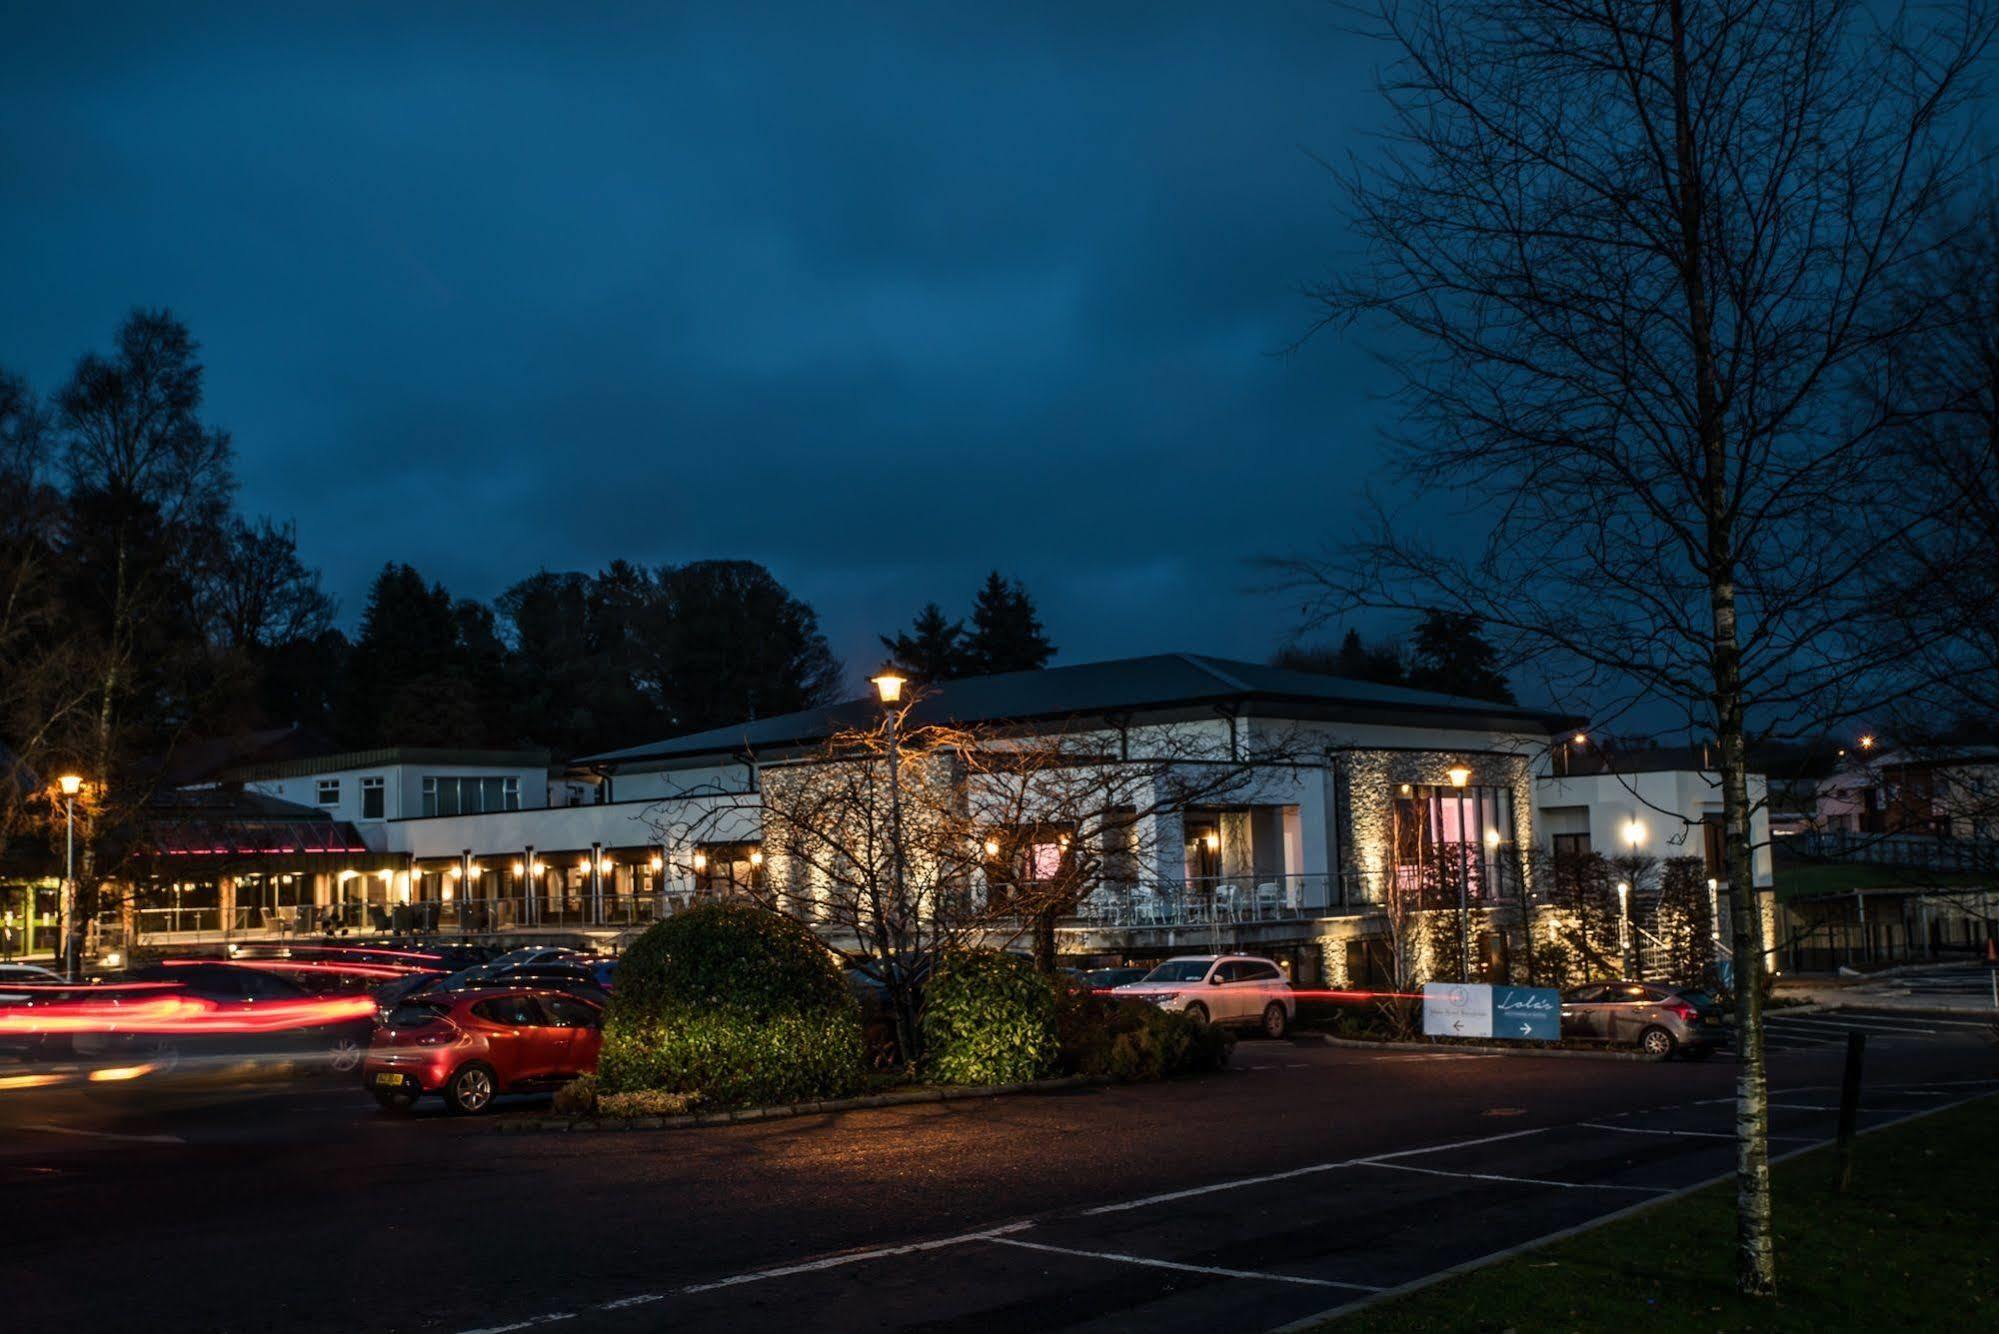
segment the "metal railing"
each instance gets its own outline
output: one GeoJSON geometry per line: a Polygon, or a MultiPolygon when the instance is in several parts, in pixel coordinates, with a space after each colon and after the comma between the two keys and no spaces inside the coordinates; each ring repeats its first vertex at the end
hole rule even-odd
{"type": "Polygon", "coordinates": [[[1806,857],[1904,867],[1917,870],[1999,874],[1999,840],[1943,837],[1938,835],[1869,833],[1839,829],[1805,831],[1786,843],[1806,857]]]}

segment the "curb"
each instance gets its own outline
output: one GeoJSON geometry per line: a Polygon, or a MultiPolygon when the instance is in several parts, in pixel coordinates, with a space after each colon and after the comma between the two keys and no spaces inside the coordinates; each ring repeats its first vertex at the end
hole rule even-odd
{"type": "MultiPolygon", "coordinates": [[[[1825,1013],[1837,1013],[1849,1010],[1867,1011],[1914,1018],[1985,1019],[1999,1026],[1999,1010],[1990,1006],[1966,1007],[1905,1005],[1895,1004],[1892,1000],[1868,1001],[1856,999],[1852,1001],[1829,1002],[1812,1008],[1825,1013]]],[[[1785,1011],[1791,1014],[1802,1011],[1785,1011]]]]}
{"type": "Polygon", "coordinates": [[[990,1098],[1019,1094],[1035,1094],[1110,1084],[1105,1077],[1077,1075],[1023,1083],[988,1086],[908,1089],[841,1099],[668,1116],[624,1118],[581,1117],[577,1118],[541,1117],[499,1122],[493,1129],[501,1134],[657,1131],[754,1122],[894,1106],[990,1098]]]}
{"type": "Polygon", "coordinates": [[[1554,1048],[1522,1048],[1450,1043],[1404,1042],[1376,1041],[1340,1038],[1327,1035],[1323,1039],[1328,1045],[1359,1050],[1411,1051],[1429,1053],[1458,1053],[1535,1058],[1564,1058],[1655,1062],[1659,1059],[1642,1053],[1608,1050],[1601,1051],[1554,1048]]]}

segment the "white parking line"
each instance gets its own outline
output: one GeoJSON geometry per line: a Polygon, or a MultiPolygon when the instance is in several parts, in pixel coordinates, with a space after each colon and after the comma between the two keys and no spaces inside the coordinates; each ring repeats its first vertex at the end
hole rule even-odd
{"type": "MultiPolygon", "coordinates": [[[[1583,1127],[1630,1134],[1715,1139],[1733,1141],[1739,1137],[1731,1132],[1709,1132],[1616,1126],[1598,1122],[1583,1122],[1578,1124],[1583,1127]]],[[[1768,1140],[1813,1143],[1825,1142],[1811,1137],[1768,1135],[1768,1140]]]]}
{"type": "Polygon", "coordinates": [[[1384,1289],[1379,1286],[1282,1274],[1264,1271],[1251,1271],[1189,1264],[1126,1254],[1084,1250],[1023,1241],[1007,1237],[995,1237],[995,1244],[1062,1255],[1223,1277],[1279,1282],[1310,1286],[1339,1288],[1367,1292],[1380,1292],[1384,1289]]]}
{"type": "Polygon", "coordinates": [[[1783,1020],[1783,1029],[1775,1024],[1765,1024],[1765,1032],[1784,1032],[1790,1028],[1803,1028],[1808,1035],[1831,1028],[1834,1032],[1878,1032],[1882,1034],[1916,1034],[1922,1032],[1931,1036],[1938,1036],[1936,1028],[1914,1028],[1908,1024],[1877,1024],[1863,1020],[1783,1020]]]}
{"type": "Polygon", "coordinates": [[[1376,1160],[1358,1160],[1350,1166],[1371,1167],[1442,1177],[1576,1189],[1653,1193],[1666,1193],[1668,1188],[1617,1185],[1604,1183],[1582,1183],[1494,1174],[1452,1171],[1421,1167],[1410,1164],[1385,1162],[1376,1160]]]}
{"type": "Polygon", "coordinates": [[[1219,1192],[1292,1179],[1342,1169],[1360,1162],[1378,1162],[1396,1158],[1416,1156],[1508,1140],[1541,1133],[1541,1129],[1536,1128],[1381,1155],[1368,1159],[1352,1159],[1316,1164],[1283,1172],[1230,1180],[1093,1208],[1083,1211],[1083,1216],[1095,1216],[1128,1211],[1219,1192]]]}
{"type": "Polygon", "coordinates": [[[769,1279],[821,1271],[869,1260],[933,1251],[975,1242],[996,1240],[1034,1226],[1031,1222],[1019,1222],[991,1229],[936,1240],[848,1253],[813,1261],[746,1273],[707,1283],[688,1286],[678,1290],[683,1295],[697,1294],[769,1279]]]}

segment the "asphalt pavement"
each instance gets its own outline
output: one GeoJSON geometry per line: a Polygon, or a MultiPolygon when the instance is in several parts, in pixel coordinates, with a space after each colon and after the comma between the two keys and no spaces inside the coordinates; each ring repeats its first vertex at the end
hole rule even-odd
{"type": "MultiPolygon", "coordinates": [[[[36,1090],[0,1096],[0,1177],[15,1225],[7,1250],[10,1324],[100,1330],[742,1331],[1252,1329],[1277,1327],[1728,1172],[1734,1071],[1729,1061],[1650,1063],[1394,1052],[1246,1041],[1225,1075],[1181,1083],[881,1109],[689,1131],[501,1136],[489,1121],[382,1117],[359,1091],[328,1081],[188,1095],[36,1090]]],[[[1999,1048],[1977,1023],[1908,1025],[1905,1015],[1772,1015],[1773,1152],[1805,1149],[1833,1133],[1845,1027],[1869,1032],[1863,1124],[1871,1127],[1999,1090],[1999,1048]]]]}

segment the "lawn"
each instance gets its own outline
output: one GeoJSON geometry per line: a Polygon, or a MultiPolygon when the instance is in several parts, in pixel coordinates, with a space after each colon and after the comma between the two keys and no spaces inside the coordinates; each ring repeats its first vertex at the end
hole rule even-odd
{"type": "Polygon", "coordinates": [[[1999,1156],[1991,1149],[1999,1132],[1999,1099],[1989,1098],[1858,1140],[1853,1187],[1845,1197],[1831,1192],[1832,1150],[1818,1149],[1778,1166],[1775,1177],[1779,1295],[1754,1303],[1733,1291],[1733,1183],[1727,1183],[1323,1325],[1333,1334],[1367,1331],[1653,1331],[1718,1330],[1799,1331],[1999,1328],[1999,1156]]]}

